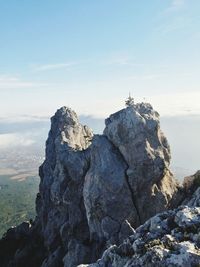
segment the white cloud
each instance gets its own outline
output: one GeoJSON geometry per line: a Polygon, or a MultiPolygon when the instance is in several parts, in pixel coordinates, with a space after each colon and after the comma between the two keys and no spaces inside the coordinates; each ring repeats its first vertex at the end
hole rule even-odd
{"type": "Polygon", "coordinates": [[[100,64],[107,65],[112,65],[125,66],[129,66],[136,67],[145,65],[143,63],[139,63],[135,62],[134,58],[131,56],[125,53],[121,53],[117,54],[118,53],[111,55],[108,56],[104,59],[99,62],[100,64]]]}
{"type": "Polygon", "coordinates": [[[4,75],[0,75],[0,89],[17,89],[28,88],[32,88],[48,86],[48,84],[43,83],[39,83],[28,81],[26,81],[17,76],[4,75]]]}
{"type": "Polygon", "coordinates": [[[32,115],[30,114],[20,114],[22,115],[10,116],[6,116],[0,117],[0,122],[5,123],[16,123],[25,122],[23,123],[30,122],[44,122],[49,121],[49,116],[32,115]]]}
{"type": "Polygon", "coordinates": [[[141,81],[150,80],[156,80],[166,78],[170,78],[170,79],[174,78],[179,77],[179,79],[183,77],[191,77],[192,75],[192,73],[188,72],[176,73],[172,73],[168,71],[167,73],[167,71],[164,73],[152,73],[140,74],[128,76],[128,77],[124,79],[129,80],[137,80],[141,81]]]}
{"type": "Polygon", "coordinates": [[[161,115],[162,116],[167,116],[188,115],[193,115],[200,114],[199,100],[200,98],[200,92],[183,92],[181,93],[173,93],[158,95],[151,96],[147,97],[147,101],[151,103],[154,107],[161,115]]]}
{"type": "Polygon", "coordinates": [[[133,80],[145,80],[143,81],[148,80],[155,80],[166,77],[168,75],[166,74],[143,74],[139,75],[133,75],[128,77],[127,79],[130,80],[128,79],[133,80]]]}
{"type": "Polygon", "coordinates": [[[164,9],[159,15],[160,18],[167,17],[175,15],[179,12],[185,8],[186,4],[186,1],[188,0],[171,0],[167,1],[169,2],[168,6],[165,8],[164,9]]]}
{"type": "Polygon", "coordinates": [[[11,133],[7,134],[0,134],[0,148],[4,148],[3,149],[8,147],[25,146],[29,146],[36,142],[35,141],[31,139],[27,136],[23,136],[17,133],[11,133]]]}
{"type": "Polygon", "coordinates": [[[182,16],[176,16],[170,17],[170,20],[168,19],[158,25],[154,30],[155,34],[160,36],[161,37],[170,33],[173,32],[177,31],[185,33],[195,24],[195,18],[187,16],[182,16]]]}
{"type": "Polygon", "coordinates": [[[62,63],[48,64],[40,65],[33,67],[34,71],[46,71],[51,70],[64,69],[68,69],[72,66],[77,65],[77,63],[73,62],[70,62],[66,63],[62,63]]]}
{"type": "Polygon", "coordinates": [[[11,82],[15,82],[19,80],[20,79],[16,76],[12,77],[14,76],[6,75],[0,75],[0,82],[6,82],[4,81],[11,82]]]}
{"type": "Polygon", "coordinates": [[[164,11],[167,13],[168,13],[180,10],[181,9],[185,6],[186,2],[186,0],[172,0],[169,7],[164,11]]]}
{"type": "Polygon", "coordinates": [[[181,7],[185,4],[185,0],[172,0],[171,8],[175,8],[176,9],[181,7]]]}

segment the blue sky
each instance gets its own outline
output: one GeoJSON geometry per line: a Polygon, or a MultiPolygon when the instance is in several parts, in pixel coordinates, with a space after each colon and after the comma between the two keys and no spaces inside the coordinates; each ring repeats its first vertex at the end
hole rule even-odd
{"type": "Polygon", "coordinates": [[[200,114],[200,55],[199,51],[200,43],[200,0],[123,0],[61,0],[57,1],[49,0],[15,0],[7,1],[0,0],[0,111],[1,117],[28,115],[51,116],[59,106],[68,105],[81,114],[89,114],[102,117],[123,107],[125,98],[130,90],[137,101],[147,100],[151,102],[161,115],[200,114]]]}

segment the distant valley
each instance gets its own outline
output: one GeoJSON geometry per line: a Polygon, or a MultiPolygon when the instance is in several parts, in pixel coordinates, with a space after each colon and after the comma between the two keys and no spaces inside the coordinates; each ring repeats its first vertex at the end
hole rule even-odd
{"type": "Polygon", "coordinates": [[[16,146],[2,149],[0,156],[0,236],[2,236],[8,228],[20,224],[21,222],[30,220],[35,218],[35,199],[38,192],[39,181],[38,170],[39,165],[41,164],[43,159],[42,155],[43,153],[41,148],[41,154],[39,149],[34,148],[36,147],[20,147],[16,146]]]}
{"type": "Polygon", "coordinates": [[[17,179],[13,179],[13,175],[0,175],[0,236],[9,228],[19,224],[23,221],[27,221],[35,218],[35,197],[38,191],[39,177],[35,176],[26,176],[25,180],[23,175],[23,181],[21,178],[17,179]]]}

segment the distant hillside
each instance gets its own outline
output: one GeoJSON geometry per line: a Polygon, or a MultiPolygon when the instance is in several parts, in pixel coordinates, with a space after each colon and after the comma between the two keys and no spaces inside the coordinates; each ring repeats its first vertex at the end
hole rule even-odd
{"type": "Polygon", "coordinates": [[[0,237],[9,228],[17,225],[24,221],[26,221],[30,219],[34,219],[35,215],[35,197],[38,191],[39,177],[28,177],[24,179],[27,174],[22,175],[18,174],[19,175],[0,175],[0,237]]]}

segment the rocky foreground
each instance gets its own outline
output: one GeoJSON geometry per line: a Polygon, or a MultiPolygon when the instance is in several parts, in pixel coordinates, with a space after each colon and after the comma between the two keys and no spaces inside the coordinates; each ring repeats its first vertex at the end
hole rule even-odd
{"type": "Polygon", "coordinates": [[[93,135],[92,130],[80,124],[77,115],[71,109],[64,107],[58,110],[51,120],[51,127],[46,145],[46,158],[39,171],[41,180],[36,202],[37,218],[29,223],[24,223],[15,228],[9,229],[0,242],[0,262],[2,267],[58,267],[93,266],[97,267],[144,266],[200,266],[200,207],[199,173],[186,179],[183,186],[179,185],[169,168],[170,160],[170,149],[166,138],[160,129],[159,115],[148,103],[139,103],[130,106],[110,116],[105,122],[106,126],[103,135],[93,135]]]}
{"type": "Polygon", "coordinates": [[[103,254],[102,258],[97,261],[96,263],[87,265],[79,265],[79,267],[106,267],[110,266],[115,267],[150,267],[187,267],[200,266],[200,207],[193,208],[185,206],[181,206],[177,209],[168,211],[159,214],[150,219],[143,225],[136,229],[135,233],[128,238],[119,246],[114,245],[109,247],[103,254]]]}

